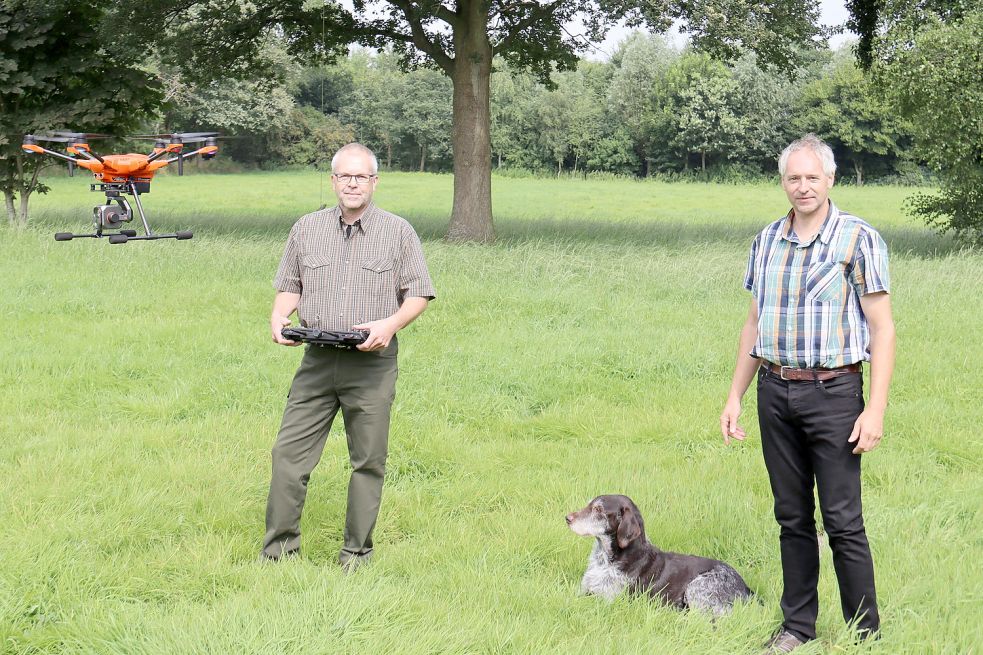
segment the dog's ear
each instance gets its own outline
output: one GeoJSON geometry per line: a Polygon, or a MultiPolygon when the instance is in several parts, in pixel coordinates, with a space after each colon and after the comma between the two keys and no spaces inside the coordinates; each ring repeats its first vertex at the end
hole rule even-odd
{"type": "Polygon", "coordinates": [[[641,536],[641,527],[635,512],[628,508],[623,506],[621,514],[621,518],[617,532],[617,541],[620,548],[626,548],[628,545],[641,536]]]}

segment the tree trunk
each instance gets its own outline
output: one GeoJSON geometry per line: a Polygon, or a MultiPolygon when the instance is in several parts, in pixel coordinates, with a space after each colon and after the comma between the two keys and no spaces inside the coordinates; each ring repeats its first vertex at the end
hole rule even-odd
{"type": "Polygon", "coordinates": [[[16,174],[15,185],[19,192],[20,208],[19,215],[14,213],[14,226],[23,227],[27,225],[28,215],[28,203],[30,194],[37,177],[37,169],[35,172],[34,179],[30,185],[25,184],[24,173],[24,157],[19,154],[15,156],[16,174]]]}
{"type": "Polygon", "coordinates": [[[706,168],[706,151],[702,149],[701,154],[701,171],[705,172],[706,168]]]}
{"type": "Polygon", "coordinates": [[[386,142],[387,155],[386,160],[386,169],[391,171],[392,167],[392,152],[393,150],[391,140],[387,135],[386,142]]]}
{"type": "Polygon", "coordinates": [[[421,149],[421,156],[420,163],[419,172],[425,172],[426,147],[426,143],[423,143],[421,149]]]}
{"type": "Polygon", "coordinates": [[[579,155],[575,153],[575,158],[572,171],[574,176],[577,172],[578,171],[579,155]]]}
{"type": "Polygon", "coordinates": [[[854,164],[856,179],[857,186],[863,186],[863,166],[861,160],[855,160],[854,164]]]}
{"type": "Polygon", "coordinates": [[[16,223],[17,215],[14,202],[15,199],[12,190],[5,190],[4,192],[6,209],[9,220],[12,226],[16,223]]]}
{"type": "Polygon", "coordinates": [[[453,208],[447,238],[454,241],[492,242],[495,238],[491,202],[490,80],[492,61],[492,49],[487,32],[487,4],[482,2],[471,2],[458,5],[465,11],[459,15],[464,23],[454,28],[454,55],[450,70],[453,87],[453,127],[454,191],[453,208]]]}
{"type": "Polygon", "coordinates": [[[26,227],[28,223],[28,208],[30,193],[29,191],[22,191],[20,195],[20,200],[19,223],[22,227],[26,227]]]}

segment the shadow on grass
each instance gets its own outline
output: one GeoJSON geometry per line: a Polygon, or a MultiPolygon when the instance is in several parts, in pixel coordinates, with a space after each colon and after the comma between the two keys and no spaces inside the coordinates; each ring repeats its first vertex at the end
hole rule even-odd
{"type": "MultiPolygon", "coordinates": [[[[606,222],[574,219],[514,218],[500,217],[495,220],[499,244],[516,244],[539,241],[663,247],[674,248],[713,244],[748,247],[755,235],[764,225],[722,222],[610,221],[606,222]]],[[[216,236],[282,241],[297,218],[293,216],[230,216],[202,213],[174,214],[168,213],[155,218],[152,225],[156,232],[192,229],[198,240],[216,236]]],[[[929,258],[943,257],[963,250],[967,247],[949,235],[941,235],[926,227],[883,228],[881,233],[894,253],[929,258]]],[[[31,222],[36,229],[54,232],[67,230],[88,231],[92,224],[73,215],[62,215],[48,212],[39,215],[31,222]]],[[[408,215],[407,217],[423,241],[442,240],[447,232],[448,221],[446,217],[408,215]]]]}
{"type": "MultiPolygon", "coordinates": [[[[755,226],[742,223],[710,222],[606,222],[579,220],[531,219],[500,219],[495,223],[499,242],[514,243],[533,241],[549,241],[616,245],[651,246],[674,248],[716,244],[727,246],[749,247],[756,234],[765,225],[755,226]]],[[[928,258],[944,257],[964,250],[966,246],[948,235],[940,235],[927,227],[921,228],[882,228],[881,233],[893,253],[928,258]]],[[[440,240],[446,233],[447,222],[426,219],[413,222],[422,239],[440,240]]]]}

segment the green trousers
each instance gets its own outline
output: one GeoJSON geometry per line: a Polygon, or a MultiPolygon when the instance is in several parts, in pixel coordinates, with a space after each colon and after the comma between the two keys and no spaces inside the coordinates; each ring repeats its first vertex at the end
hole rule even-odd
{"type": "Polygon", "coordinates": [[[346,566],[352,558],[368,559],[372,551],[372,536],[380,506],[387,453],[391,406],[394,398],[397,373],[397,343],[395,337],[385,350],[374,353],[341,350],[329,347],[308,346],[291,386],[280,429],[272,453],[272,475],[266,515],[266,531],[262,551],[265,556],[276,559],[300,549],[300,521],[311,473],[320,459],[332,423],[339,409],[343,413],[352,472],[349,484],[344,542],[338,559],[346,566]]]}

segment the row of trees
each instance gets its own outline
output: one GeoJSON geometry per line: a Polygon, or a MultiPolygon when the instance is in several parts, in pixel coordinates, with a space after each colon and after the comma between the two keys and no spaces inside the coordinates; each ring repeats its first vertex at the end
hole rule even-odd
{"type": "MultiPolygon", "coordinates": [[[[694,174],[721,177],[773,175],[781,147],[804,132],[816,132],[833,145],[842,164],[842,175],[860,185],[871,175],[899,180],[899,172],[909,176],[918,168],[906,155],[910,148],[910,129],[873,89],[871,80],[855,64],[852,50],[814,52],[792,78],[774,69],[762,69],[750,54],[730,66],[690,49],[675,49],[662,37],[636,33],[622,43],[609,62],[580,61],[574,70],[553,74],[550,86],[499,61],[491,81],[491,150],[494,167],[544,173],[599,171],[637,176],[694,174]]],[[[261,94],[252,82],[223,81],[200,88],[182,85],[183,93],[164,118],[168,125],[202,125],[247,137],[229,145],[227,153],[240,162],[256,166],[326,165],[326,154],[354,137],[376,149],[385,168],[443,172],[453,168],[451,141],[451,82],[428,67],[404,71],[391,51],[375,54],[362,50],[329,67],[302,68],[287,66],[280,84],[261,94]]]]}
{"type": "Polygon", "coordinates": [[[555,75],[556,89],[548,89],[523,76],[500,75],[493,78],[493,148],[500,164],[537,169],[551,165],[554,171],[597,170],[646,176],[655,173],[674,175],[695,170],[702,174],[753,176],[775,173],[777,153],[791,140],[806,132],[816,132],[828,140],[859,185],[869,170],[882,177],[905,167],[906,128],[872,92],[868,78],[855,67],[851,52],[816,52],[790,77],[778,71],[759,67],[751,54],[728,66],[693,50],[675,51],[661,38],[637,34],[629,39],[608,63],[583,62],[576,70],[555,75]]]}
{"type": "Polygon", "coordinates": [[[942,227],[983,241],[983,129],[983,60],[977,55],[983,29],[983,7],[973,0],[848,0],[865,75],[847,58],[816,53],[822,37],[816,0],[706,0],[655,4],[641,0],[454,0],[420,3],[413,0],[366,0],[349,7],[329,0],[146,0],[138,6],[121,0],[0,0],[0,183],[10,216],[26,218],[27,197],[42,188],[36,161],[25,160],[17,142],[24,132],[55,128],[114,131],[129,129],[139,119],[156,117],[160,129],[220,127],[254,136],[231,147],[237,158],[256,162],[262,153],[288,163],[307,164],[354,134],[376,146],[392,167],[454,168],[454,205],[449,238],[487,241],[494,237],[490,199],[491,166],[650,173],[731,169],[770,170],[776,148],[802,130],[819,131],[834,143],[858,180],[905,168],[903,153],[931,167],[941,178],[941,194],[920,198],[915,209],[942,227]],[[693,52],[675,52],[657,39],[636,37],[605,65],[578,61],[586,42],[599,40],[617,18],[659,34],[678,21],[692,37],[693,52]],[[350,43],[358,43],[389,54],[345,58],[350,43]],[[577,36],[566,27],[577,17],[587,28],[577,36]],[[322,68],[303,70],[298,61],[321,61],[322,68]],[[323,63],[340,57],[340,65],[323,69],[323,63]],[[397,64],[416,73],[400,75],[397,64]]]}

